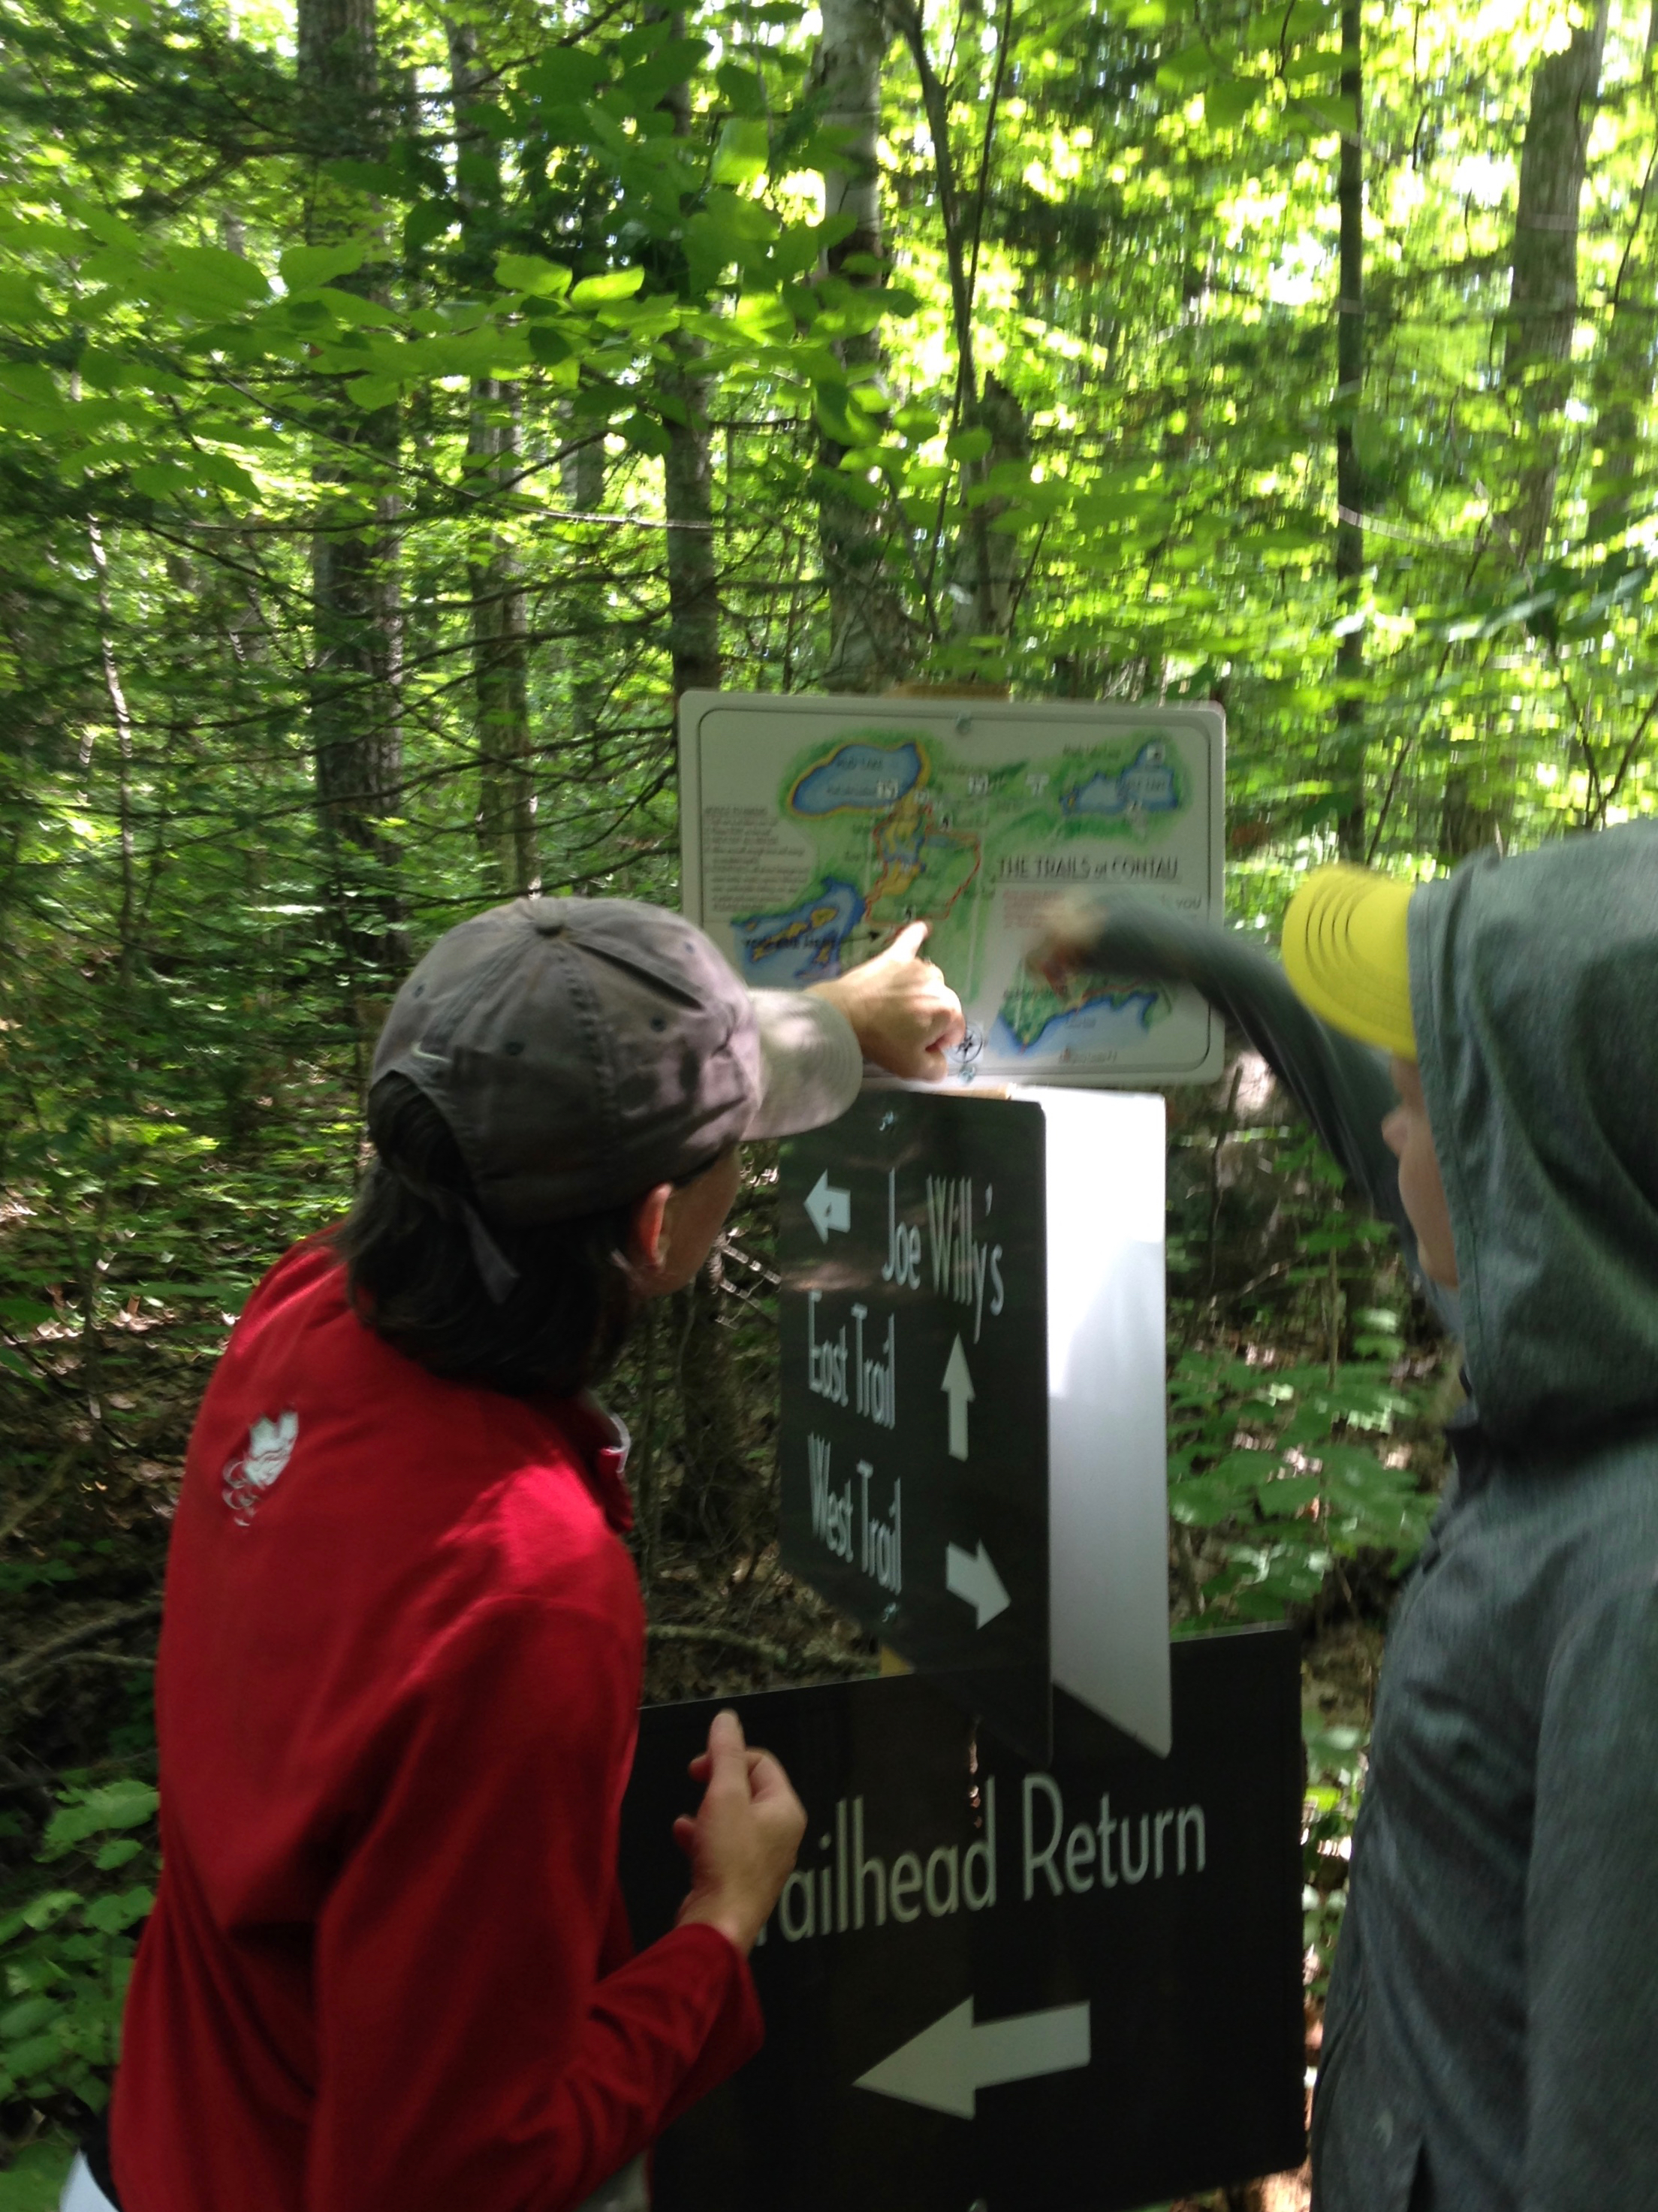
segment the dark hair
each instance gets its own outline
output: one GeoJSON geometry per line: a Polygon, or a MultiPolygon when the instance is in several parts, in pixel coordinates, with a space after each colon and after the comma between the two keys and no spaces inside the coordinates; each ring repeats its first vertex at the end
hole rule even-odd
{"type": "Polygon", "coordinates": [[[351,1210],[332,1240],[347,1266],[349,1296],[361,1318],[387,1342],[431,1372],[515,1395],[570,1395],[598,1380],[613,1363],[625,1342],[637,1305],[625,1257],[632,1209],[626,1205],[568,1222],[489,1231],[519,1278],[502,1304],[493,1301],[477,1270],[461,1203],[477,1205],[472,1184],[452,1133],[438,1109],[410,1080],[388,1074],[371,1091],[367,1123],[376,1152],[351,1210]]]}

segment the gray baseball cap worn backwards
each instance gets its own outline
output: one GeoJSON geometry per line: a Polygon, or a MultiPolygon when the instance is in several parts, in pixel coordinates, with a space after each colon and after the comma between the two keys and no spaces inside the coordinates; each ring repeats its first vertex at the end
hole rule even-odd
{"type": "Polygon", "coordinates": [[[434,945],[399,989],[375,1051],[370,1087],[392,1074],[412,1081],[444,1116],[471,1177],[477,1204],[459,1201],[477,1263],[492,1297],[504,1302],[518,1276],[485,1227],[519,1228],[570,1220],[630,1201],[660,1182],[692,1177],[739,1139],[791,1134],[835,1119],[857,1096],[862,1058],[849,1022],[826,1000],[798,992],[747,990],[706,936],[682,917],[634,900],[528,897],[494,908],[450,930],[434,945]]]}

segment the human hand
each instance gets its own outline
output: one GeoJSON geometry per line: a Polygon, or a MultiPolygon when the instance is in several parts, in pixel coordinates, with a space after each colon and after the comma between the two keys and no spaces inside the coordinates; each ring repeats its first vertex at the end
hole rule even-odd
{"type": "Polygon", "coordinates": [[[1096,894],[1075,890],[1055,896],[1042,911],[1039,936],[1025,956],[1026,968],[1057,990],[1077,972],[1090,966],[1090,957],[1110,911],[1096,894]]]}
{"type": "Polygon", "coordinates": [[[691,1863],[692,1887],[677,1917],[679,1925],[702,1923],[716,1927],[745,1956],[750,1950],[794,1865],[807,1816],[780,1764],[766,1751],[747,1747],[738,1715],[722,1710],[710,1724],[708,1749],[690,1764],[691,1778],[707,1785],[695,1816],[681,1816],[674,1824],[675,1838],[691,1863]]]}
{"type": "Polygon", "coordinates": [[[931,926],[924,921],[908,923],[888,948],[841,976],[811,988],[838,1006],[850,1021],[864,1054],[890,1073],[910,1079],[938,1080],[946,1073],[945,1052],[963,1037],[965,1027],[959,1000],[935,964],[920,955],[931,926]]]}

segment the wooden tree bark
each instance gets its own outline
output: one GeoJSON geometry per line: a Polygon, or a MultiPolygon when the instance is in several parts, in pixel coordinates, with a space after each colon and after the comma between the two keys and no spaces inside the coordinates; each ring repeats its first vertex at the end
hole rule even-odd
{"type": "Polygon", "coordinates": [[[1591,542],[1603,542],[1619,534],[1631,520],[1643,417],[1653,403],[1658,362],[1658,0],[1649,15],[1642,101],[1652,146],[1630,222],[1626,246],[1613,286],[1610,319],[1594,364],[1594,381],[1596,429],[1588,537],[1591,542]]]}
{"type": "MultiPolygon", "coordinates": [[[[959,635],[1004,636],[1010,628],[1019,560],[1018,539],[1010,533],[996,532],[990,526],[1008,505],[1006,499],[993,495],[975,504],[961,534],[952,579],[953,626],[959,635]]],[[[972,472],[981,483],[1001,462],[1029,460],[1029,432],[1017,398],[993,372],[987,374],[968,418],[969,426],[987,431],[992,443],[972,472]]]]}
{"type": "Polygon", "coordinates": [[[721,674],[720,637],[720,601],[714,517],[712,451],[708,411],[709,386],[701,372],[701,343],[682,334],[671,340],[677,366],[663,375],[664,390],[677,403],[683,418],[666,421],[669,449],[664,461],[671,686],[674,702],[689,689],[719,689],[721,674]]]}
{"type": "Polygon", "coordinates": [[[1525,433],[1515,496],[1505,517],[1511,551],[1521,562],[1531,560],[1542,547],[1552,513],[1561,452],[1563,407],[1570,392],[1572,340],[1578,312],[1577,267],[1580,205],[1607,26],[1609,0],[1594,0],[1593,12],[1576,28],[1566,48],[1540,61],[1533,79],[1520,173],[1503,355],[1503,381],[1515,397],[1525,433]]]}
{"type": "Polygon", "coordinates": [[[1357,621],[1364,566],[1363,514],[1364,489],[1356,432],[1364,379],[1363,137],[1362,15],[1359,0],[1343,0],[1341,94],[1344,121],[1339,164],[1339,265],[1336,466],[1338,514],[1333,556],[1337,591],[1348,626],[1339,638],[1337,653],[1336,769],[1338,845],[1342,857],[1362,861],[1366,856],[1364,709],[1358,689],[1363,678],[1363,637],[1357,621]]]}
{"type": "MultiPolygon", "coordinates": [[[[853,227],[824,252],[823,273],[860,289],[880,281],[872,264],[883,257],[883,231],[878,152],[884,63],[894,33],[880,0],[823,0],[821,37],[812,78],[825,128],[846,137],[835,164],[823,169],[825,219],[850,216],[853,227]]],[[[830,597],[831,648],[823,682],[830,691],[867,692],[903,672],[912,646],[903,604],[888,574],[885,536],[876,518],[850,495],[840,470],[848,448],[825,431],[819,446],[818,532],[830,597]]],[[[852,384],[878,376],[883,357],[878,338],[872,333],[836,340],[834,349],[852,384]]]]}
{"type": "MultiPolygon", "coordinates": [[[[537,807],[528,701],[527,616],[521,565],[512,539],[496,520],[501,504],[511,497],[521,460],[518,387],[513,383],[482,377],[472,381],[465,476],[475,513],[470,520],[468,569],[476,734],[479,769],[477,830],[480,853],[495,890],[508,896],[537,888],[537,807]]],[[[458,156],[457,198],[469,218],[477,221],[500,198],[499,155],[493,140],[468,118],[484,76],[473,26],[451,20],[446,27],[458,156]]]]}
{"type": "MultiPolygon", "coordinates": [[[[1000,88],[1008,56],[1011,15],[1005,9],[999,30],[996,85],[987,109],[977,191],[969,202],[961,189],[949,127],[950,98],[927,52],[923,0],[888,0],[890,12],[916,67],[932,149],[957,359],[957,416],[962,426],[989,432],[989,449],[962,471],[964,494],[981,489],[999,461],[1025,456],[1029,440],[1017,397],[993,374],[980,386],[975,358],[974,312],[978,252],[1000,88]]],[[[959,635],[1001,636],[1011,616],[1017,555],[1015,540],[989,527],[1005,503],[981,498],[969,507],[959,536],[951,580],[952,625],[959,635]]]]}
{"type": "MultiPolygon", "coordinates": [[[[400,852],[386,823],[402,811],[401,619],[397,568],[395,469],[399,440],[397,408],[361,410],[342,392],[323,392],[316,417],[316,511],[311,552],[313,628],[309,705],[320,823],[331,860],[332,906],[353,994],[374,995],[406,965],[398,884],[400,852]]],[[[298,82],[307,149],[319,165],[335,158],[373,159],[383,151],[385,137],[377,60],[374,0],[298,0],[298,82]]],[[[351,228],[352,214],[319,165],[313,176],[306,228],[310,243],[326,243],[351,228]]],[[[378,279],[373,270],[337,281],[373,298],[378,279]]]]}
{"type": "MultiPolygon", "coordinates": [[[[705,351],[701,340],[678,332],[670,341],[677,365],[663,376],[663,389],[675,406],[665,421],[670,447],[665,458],[665,503],[672,695],[675,704],[687,689],[718,689],[721,673],[720,640],[720,601],[714,518],[712,445],[708,419],[708,383],[700,367],[705,351]]],[[[689,88],[683,82],[671,88],[661,104],[671,118],[675,136],[684,138],[689,132],[689,88]]],[[[653,10],[671,39],[684,37],[684,16],[678,11],[653,10]]]]}

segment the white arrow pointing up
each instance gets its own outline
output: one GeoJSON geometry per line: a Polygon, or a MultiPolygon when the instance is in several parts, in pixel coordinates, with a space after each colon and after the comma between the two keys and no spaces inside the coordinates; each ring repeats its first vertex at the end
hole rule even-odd
{"type": "Polygon", "coordinates": [[[967,2119],[975,2118],[977,2090],[1089,2065],[1091,2048],[1090,2005],[1085,2002],[975,2026],[970,1996],[856,2081],[854,2086],[967,2119]]]}
{"type": "Polygon", "coordinates": [[[805,1209],[822,1241],[827,1243],[830,1231],[848,1231],[850,1227],[850,1194],[848,1190],[830,1186],[827,1169],[820,1176],[805,1200],[805,1209]]]}
{"type": "Polygon", "coordinates": [[[981,1629],[1010,1607],[1011,1600],[981,1540],[975,1554],[950,1543],[946,1546],[946,1586],[949,1592],[975,1607],[977,1628],[981,1629]]]}
{"type": "Polygon", "coordinates": [[[963,1462],[969,1455],[969,1423],[968,1408],[975,1396],[960,1336],[957,1334],[940,1387],[949,1396],[949,1455],[963,1462]]]}

